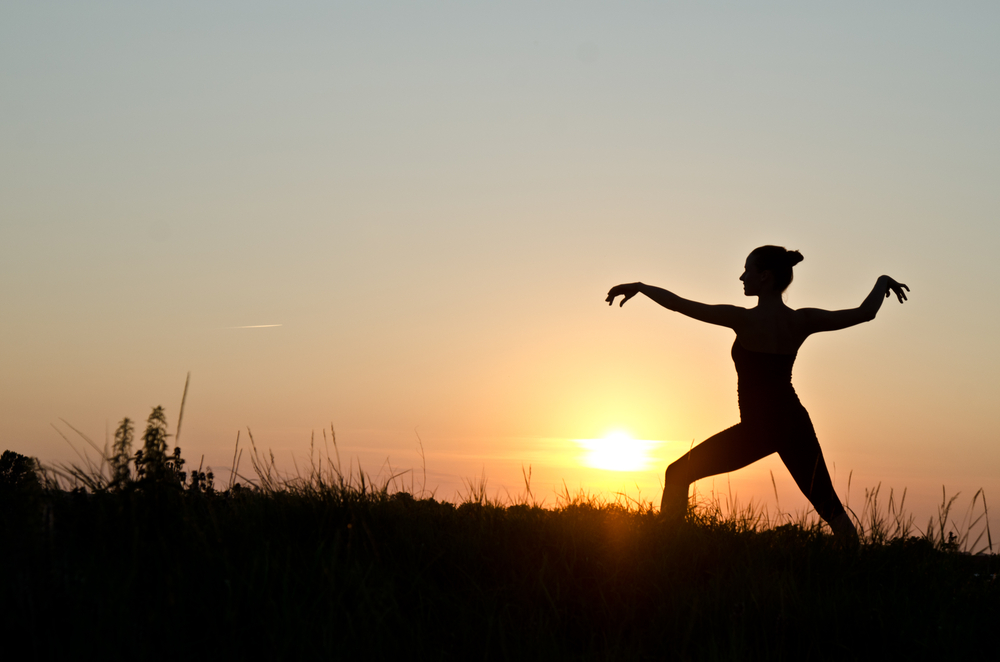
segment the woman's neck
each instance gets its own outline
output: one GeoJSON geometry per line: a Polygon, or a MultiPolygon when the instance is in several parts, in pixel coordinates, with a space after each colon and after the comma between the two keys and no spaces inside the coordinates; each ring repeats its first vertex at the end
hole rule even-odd
{"type": "Polygon", "coordinates": [[[769,291],[758,294],[758,301],[757,308],[765,310],[786,309],[789,307],[784,303],[780,292],[769,291]]]}

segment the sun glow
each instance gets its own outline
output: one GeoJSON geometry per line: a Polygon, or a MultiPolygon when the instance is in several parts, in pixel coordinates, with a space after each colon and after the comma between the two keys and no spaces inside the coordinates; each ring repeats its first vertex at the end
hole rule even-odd
{"type": "Polygon", "coordinates": [[[575,442],[585,451],[581,462],[589,467],[611,471],[640,471],[648,469],[651,460],[649,452],[657,442],[633,439],[627,433],[620,431],[614,431],[599,439],[579,439],[575,442]]]}

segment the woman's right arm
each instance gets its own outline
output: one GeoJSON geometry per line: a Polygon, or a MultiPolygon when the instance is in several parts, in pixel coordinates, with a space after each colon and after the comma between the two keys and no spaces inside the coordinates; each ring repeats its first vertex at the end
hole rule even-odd
{"type": "Polygon", "coordinates": [[[609,292],[606,300],[611,306],[618,295],[624,296],[620,306],[640,292],[662,306],[697,320],[712,324],[734,328],[738,325],[747,311],[743,308],[730,305],[711,305],[685,299],[665,289],[641,283],[632,283],[615,286],[609,292]]]}

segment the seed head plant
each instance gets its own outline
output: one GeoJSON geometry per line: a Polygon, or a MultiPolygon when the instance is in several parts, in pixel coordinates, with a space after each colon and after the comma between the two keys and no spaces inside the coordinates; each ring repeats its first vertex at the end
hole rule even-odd
{"type": "Polygon", "coordinates": [[[131,453],[134,427],[130,418],[124,417],[115,432],[113,448],[113,453],[110,459],[112,471],[112,479],[111,486],[119,490],[125,487],[131,480],[129,465],[132,460],[131,453]]]}
{"type": "Polygon", "coordinates": [[[182,471],[183,461],[180,447],[175,447],[171,455],[167,455],[167,441],[168,437],[166,416],[162,405],[153,408],[147,420],[146,430],[143,434],[143,448],[136,452],[135,463],[139,480],[146,485],[183,485],[187,474],[182,471]]]}

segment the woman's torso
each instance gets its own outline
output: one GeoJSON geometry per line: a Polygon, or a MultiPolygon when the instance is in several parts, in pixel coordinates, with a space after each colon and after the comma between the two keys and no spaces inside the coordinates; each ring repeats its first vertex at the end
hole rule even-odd
{"type": "Polygon", "coordinates": [[[775,354],[795,355],[807,336],[804,327],[802,317],[797,311],[782,304],[777,307],[758,307],[747,310],[738,327],[734,329],[742,346],[751,351],[775,354]]]}
{"type": "Polygon", "coordinates": [[[737,336],[732,348],[732,356],[738,376],[738,398],[742,421],[763,423],[799,417],[806,414],[791,383],[791,376],[796,354],[775,353],[754,351],[746,348],[737,336]]]}
{"type": "Polygon", "coordinates": [[[799,349],[808,335],[802,314],[781,303],[761,305],[747,311],[736,331],[737,337],[731,350],[738,377],[738,398],[742,421],[772,430],[789,426],[796,428],[808,421],[808,414],[800,402],[791,382],[792,369],[799,349]]]}

